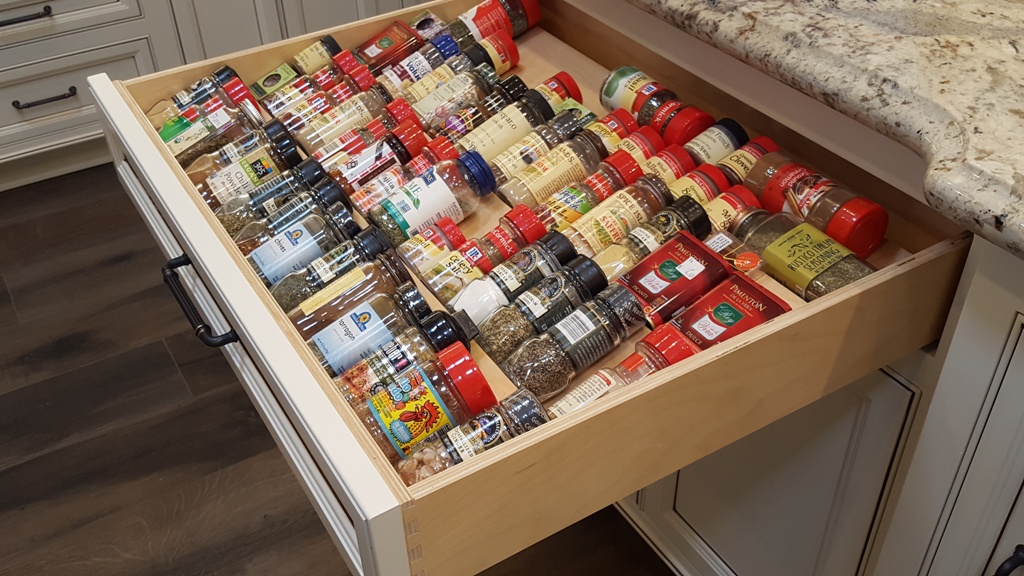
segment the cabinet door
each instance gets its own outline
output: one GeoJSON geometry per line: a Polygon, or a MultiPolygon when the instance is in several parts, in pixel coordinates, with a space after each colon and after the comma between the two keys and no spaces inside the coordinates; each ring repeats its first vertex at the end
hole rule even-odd
{"type": "Polygon", "coordinates": [[[743,576],[852,576],[856,575],[914,393],[883,372],[879,371],[736,443],[697,462],[642,492],[636,505],[626,503],[627,513],[642,507],[640,526],[674,565],[686,576],[738,575],[743,576]]]}
{"type": "Polygon", "coordinates": [[[172,0],[176,23],[186,61],[190,63],[246,49],[282,39],[281,25],[276,4],[262,0],[172,0]]]}

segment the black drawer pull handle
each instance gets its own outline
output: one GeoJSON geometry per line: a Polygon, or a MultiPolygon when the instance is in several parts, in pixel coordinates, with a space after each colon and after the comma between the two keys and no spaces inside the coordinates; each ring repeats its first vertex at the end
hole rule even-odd
{"type": "Polygon", "coordinates": [[[47,17],[52,16],[52,9],[49,5],[45,5],[40,12],[33,14],[11,18],[6,20],[0,21],[0,27],[3,27],[26,22],[47,17]]]}
{"type": "Polygon", "coordinates": [[[210,326],[203,322],[194,304],[182,285],[180,278],[175,269],[192,264],[188,256],[184,254],[168,261],[162,268],[163,281],[168,286],[198,338],[209,347],[221,347],[238,341],[238,337],[234,329],[219,335],[212,335],[210,326]]]}
{"type": "Polygon", "coordinates": [[[1002,563],[997,569],[994,576],[1008,576],[1016,570],[1024,565],[1024,545],[1017,545],[1012,556],[1002,563]]]}
{"type": "Polygon", "coordinates": [[[37,106],[54,102],[74,97],[77,93],[77,89],[75,86],[71,86],[66,93],[26,103],[22,103],[18,100],[12,101],[12,106],[19,110],[23,110],[37,106]]]}

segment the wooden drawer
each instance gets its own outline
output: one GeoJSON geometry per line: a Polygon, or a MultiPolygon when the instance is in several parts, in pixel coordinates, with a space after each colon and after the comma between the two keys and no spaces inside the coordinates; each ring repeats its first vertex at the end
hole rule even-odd
{"type": "MultiPolygon", "coordinates": [[[[212,301],[242,341],[228,348],[250,359],[302,442],[302,447],[352,524],[356,547],[339,545],[354,572],[369,574],[455,575],[476,573],[585,516],[801,408],[936,339],[943,327],[970,239],[921,204],[749,105],[716,92],[716,77],[696,78],[679,62],[658,56],[647,37],[639,41],[591,14],[609,2],[558,0],[545,3],[545,21],[521,38],[519,75],[531,86],[563,67],[577,79],[588,107],[600,108],[596,91],[610,67],[632,62],[666,81],[684,99],[777,138],[783,147],[887,205],[893,214],[890,241],[872,260],[883,269],[866,279],[809,304],[800,302],[793,312],[660,373],[587,408],[546,425],[411,488],[405,487],[219,225],[145,121],[144,109],[226,62],[245,79],[255,79],[311,42],[322,32],[127,82],[113,82],[104,75],[90,78],[114,155],[140,184],[128,191],[151,202],[157,216],[192,262],[212,301]]],[[[353,46],[372,35],[398,15],[413,15],[417,8],[329,30],[344,45],[353,46]]],[[[506,208],[492,196],[463,228],[472,237],[489,228],[506,208]]],[[[454,0],[428,5],[443,18],[452,18],[475,1],[454,0]]],[[[510,392],[512,384],[484,360],[484,369],[500,397],[510,392]]],[[[608,366],[628,354],[641,333],[600,363],[608,366]]],[[[323,517],[338,541],[345,540],[328,514],[323,517]]],[[[294,463],[296,446],[282,446],[294,463]]],[[[260,384],[242,380],[252,390],[260,384]]]]}
{"type": "Polygon", "coordinates": [[[40,39],[97,26],[104,25],[141,17],[143,13],[139,0],[0,0],[0,46],[40,39]]]}

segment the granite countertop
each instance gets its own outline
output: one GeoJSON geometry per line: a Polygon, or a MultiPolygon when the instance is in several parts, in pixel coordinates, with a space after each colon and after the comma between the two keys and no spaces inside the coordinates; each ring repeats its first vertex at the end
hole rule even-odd
{"type": "Polygon", "coordinates": [[[927,201],[941,213],[1024,259],[1024,11],[1024,4],[1006,0],[979,2],[948,0],[627,0],[632,3],[914,150],[929,164],[923,192],[927,201]]]}

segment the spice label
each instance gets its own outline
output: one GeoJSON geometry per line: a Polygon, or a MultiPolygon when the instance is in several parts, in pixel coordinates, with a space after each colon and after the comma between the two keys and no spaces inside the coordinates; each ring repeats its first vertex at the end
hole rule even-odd
{"type": "Polygon", "coordinates": [[[646,220],[646,215],[642,206],[626,191],[619,191],[592,211],[586,214],[573,224],[573,228],[579,232],[595,253],[610,245],[618,243],[625,239],[630,231],[646,220]]]}
{"type": "Polygon", "coordinates": [[[572,312],[574,305],[568,293],[574,289],[566,285],[566,281],[559,273],[543,279],[533,288],[520,295],[516,300],[517,306],[528,318],[538,333],[542,333],[553,326],[572,312]]]}
{"type": "Polygon", "coordinates": [[[606,109],[611,110],[622,108],[632,111],[637,92],[641,87],[653,81],[650,77],[635,68],[627,66],[615,70],[605,81],[603,85],[600,100],[606,109]]]}
{"type": "Polygon", "coordinates": [[[593,190],[600,201],[604,201],[617,191],[616,187],[609,177],[599,172],[596,172],[583,181],[593,190]]]}
{"type": "Polygon", "coordinates": [[[427,58],[418,52],[415,52],[400,63],[396,68],[407,72],[412,82],[421,79],[432,72],[433,68],[427,58]]]}
{"type": "Polygon", "coordinates": [[[349,393],[360,401],[364,401],[372,396],[385,390],[386,386],[393,382],[395,376],[412,366],[413,360],[396,340],[390,340],[375,351],[349,368],[340,380],[340,384],[346,387],[349,393]]]}
{"type": "Polygon", "coordinates": [[[342,105],[316,117],[312,118],[309,122],[309,127],[305,133],[309,136],[319,135],[325,143],[333,137],[339,136],[348,130],[369,124],[375,117],[359,97],[346,100],[342,105]]]}
{"type": "Polygon", "coordinates": [[[734,241],[729,235],[720,232],[704,240],[705,245],[712,250],[719,253],[733,245],[734,241]]]}
{"type": "Polygon", "coordinates": [[[675,158],[668,154],[658,154],[640,163],[642,170],[645,174],[652,174],[658,176],[666,182],[672,182],[685,174],[685,168],[675,158]]]}
{"type": "Polygon", "coordinates": [[[250,155],[222,169],[207,179],[207,185],[215,197],[223,204],[234,198],[253,192],[266,178],[274,173],[276,168],[269,156],[265,156],[262,149],[255,154],[250,155]]]}
{"type": "Polygon", "coordinates": [[[572,183],[577,182],[586,177],[587,173],[582,161],[569,146],[558,145],[544,156],[520,172],[518,177],[531,193],[538,204],[543,202],[553,193],[572,183]]]}
{"type": "Polygon", "coordinates": [[[449,452],[454,449],[463,460],[467,460],[494,446],[498,445],[512,437],[503,419],[496,411],[485,411],[473,417],[464,424],[454,428],[448,432],[442,440],[449,452]]]}
{"type": "Polygon", "coordinates": [[[708,341],[714,341],[730,327],[738,322],[743,318],[743,314],[727,303],[721,303],[712,310],[703,316],[690,327],[708,341]]]}
{"type": "Polygon", "coordinates": [[[608,151],[611,153],[620,150],[625,150],[639,163],[643,163],[652,156],[656,151],[644,140],[642,136],[632,135],[621,141],[608,151]]]}
{"type": "Polygon", "coordinates": [[[231,117],[227,110],[221,108],[211,113],[207,116],[207,120],[212,124],[215,130],[218,130],[232,121],[231,117]]]}
{"type": "Polygon", "coordinates": [[[788,305],[770,296],[765,289],[743,276],[732,276],[727,280],[720,284],[690,307],[677,316],[674,322],[683,332],[686,337],[701,349],[706,349],[717,343],[737,335],[780,315],[790,309],[788,305]]]}
{"type": "Polygon", "coordinates": [[[585,305],[575,311],[550,329],[548,333],[552,336],[561,348],[570,358],[576,370],[581,370],[590,366],[615,347],[617,343],[596,313],[592,310],[592,305],[585,305]]]}
{"type": "Polygon", "coordinates": [[[401,188],[399,192],[382,201],[381,205],[395,221],[408,238],[446,216],[451,218],[456,223],[463,221],[464,214],[455,195],[444,181],[436,176],[435,171],[429,171],[401,188]]]}
{"type": "Polygon", "coordinates": [[[601,141],[606,151],[610,151],[621,141],[624,136],[628,134],[622,124],[616,120],[610,120],[606,117],[600,121],[589,124],[585,129],[597,136],[601,141]]]}
{"type": "Polygon", "coordinates": [[[790,289],[803,296],[807,287],[814,278],[847,256],[853,254],[849,250],[805,221],[783,235],[764,250],[763,256],[765,269],[770,275],[790,289]]]}
{"type": "Polygon", "coordinates": [[[459,19],[468,27],[477,42],[499,31],[505,31],[511,38],[513,34],[511,20],[499,2],[492,0],[487,0],[460,15],[459,19]]]}
{"type": "Polygon", "coordinates": [[[522,112],[514,104],[506,107],[497,114],[486,121],[478,128],[467,134],[459,141],[466,150],[475,150],[482,155],[485,161],[490,161],[498,156],[529,134],[532,129],[531,124],[522,112]]]}
{"type": "Polygon", "coordinates": [[[443,120],[441,124],[444,134],[454,140],[465,135],[478,127],[481,123],[485,121],[485,115],[475,106],[471,106],[457,111],[443,120]]]}
{"type": "Polygon", "coordinates": [[[423,119],[425,124],[432,124],[453,114],[461,108],[472,105],[477,99],[477,91],[470,74],[460,74],[421,100],[413,104],[413,108],[423,119]]]}
{"type": "Polygon", "coordinates": [[[545,83],[534,88],[550,105],[554,109],[560,106],[565,100],[570,97],[564,86],[556,79],[552,78],[545,83]]]}
{"type": "Polygon", "coordinates": [[[351,202],[362,214],[366,214],[382,200],[398,192],[400,188],[409,182],[403,170],[399,165],[382,173],[362,187],[355,191],[350,197],[351,202]]]}
{"type": "Polygon", "coordinates": [[[355,268],[332,282],[322,290],[304,301],[299,306],[302,313],[307,316],[311,314],[322,306],[361,282],[366,278],[365,272],[360,268],[355,268]]]}
{"type": "Polygon", "coordinates": [[[518,172],[527,167],[548,152],[550,148],[541,136],[534,132],[532,132],[514,144],[510,146],[491,161],[492,165],[501,170],[509,180],[516,176],[518,172]]]}
{"type": "Polygon", "coordinates": [[[729,154],[724,158],[718,162],[718,166],[725,169],[726,173],[732,172],[741,180],[746,177],[750,170],[756,162],[762,155],[759,150],[751,146],[744,146],[739,149],[729,154]]]}
{"type": "Polygon", "coordinates": [[[684,145],[685,149],[699,159],[698,164],[707,163],[715,163],[722,159],[735,150],[735,144],[726,132],[717,127],[713,126],[698,135],[684,145]]]}
{"type": "Polygon", "coordinates": [[[545,206],[551,215],[551,222],[548,226],[549,230],[561,232],[568,228],[584,214],[590,211],[592,207],[585,192],[579,187],[570,185],[557,192],[545,201],[545,206]]]}
{"type": "Polygon", "coordinates": [[[552,329],[561,339],[571,345],[578,343],[596,328],[599,321],[590,317],[592,313],[588,308],[582,308],[575,311],[557,324],[552,329]]]}
{"type": "Polygon", "coordinates": [[[178,134],[173,138],[165,142],[166,146],[173,156],[180,154],[209,135],[211,131],[203,121],[197,121],[182,132],[178,134]]]}
{"type": "Polygon", "coordinates": [[[424,98],[455,77],[456,73],[447,64],[439,67],[423,78],[408,86],[404,91],[407,100],[411,103],[420,100],[424,98]]]}
{"type": "Polygon", "coordinates": [[[289,273],[303,270],[316,258],[323,256],[323,252],[313,235],[301,224],[296,224],[275,236],[249,254],[249,257],[258,267],[268,282],[272,285],[289,273]]]}
{"type": "Polygon", "coordinates": [[[544,270],[541,265],[541,259],[533,248],[527,247],[493,269],[490,275],[492,279],[510,301],[538,282],[544,277],[544,270]]]}
{"type": "Polygon", "coordinates": [[[402,67],[389,67],[381,71],[378,78],[382,84],[386,82],[390,84],[389,89],[393,87],[396,92],[404,91],[413,81],[404,77],[408,74],[402,67]]]}
{"type": "Polygon", "coordinates": [[[645,226],[642,226],[635,229],[629,233],[629,237],[639,244],[647,249],[648,253],[653,251],[660,247],[663,236],[654,233],[645,226]]]}
{"type": "Polygon", "coordinates": [[[388,169],[399,164],[395,151],[385,141],[378,141],[377,143],[356,154],[347,157],[343,164],[337,165],[337,168],[343,177],[355,188],[360,188],[388,169]]]}
{"type": "Polygon", "coordinates": [[[320,42],[316,42],[294,56],[295,61],[301,71],[307,75],[325,66],[331,62],[331,58],[329,53],[320,42]]]}
{"type": "Polygon", "coordinates": [[[471,258],[478,260],[484,254],[474,247],[465,251],[471,255],[468,256],[461,251],[452,251],[430,264],[428,270],[424,274],[423,280],[439,300],[446,303],[455,298],[463,287],[474,279],[483,278],[483,274],[479,267],[475,265],[471,258]]]}
{"type": "Polygon", "coordinates": [[[430,228],[426,228],[403,244],[400,248],[401,254],[405,255],[407,263],[413,265],[420,273],[428,269],[436,259],[449,252],[441,235],[435,232],[430,228]]]}
{"type": "Polygon", "coordinates": [[[435,434],[451,430],[455,421],[449,409],[442,400],[423,369],[416,366],[398,376],[386,386],[385,390],[370,397],[368,407],[396,451],[403,457],[408,456],[413,446],[435,434]]]}
{"type": "Polygon", "coordinates": [[[552,419],[564,416],[580,408],[607,393],[615,384],[611,370],[601,369],[568,391],[560,398],[549,406],[547,410],[548,414],[552,419]]]}
{"type": "Polygon", "coordinates": [[[358,362],[378,347],[384,344],[393,337],[382,319],[368,303],[355,308],[346,315],[332,323],[314,335],[311,339],[336,374],[342,374],[350,367],[358,362]]]}
{"type": "MultiPolygon", "coordinates": [[[[639,283],[644,287],[652,294],[658,294],[666,288],[671,285],[671,282],[659,276],[656,272],[652,271],[640,279],[639,283]]],[[[668,268],[671,269],[675,263],[671,262],[668,268]]]]}
{"type": "Polygon", "coordinates": [[[241,158],[243,150],[243,147],[236,145],[233,143],[228,143],[221,148],[219,152],[222,161],[228,163],[228,164],[233,163],[241,158]]]}
{"type": "Polygon", "coordinates": [[[250,85],[250,90],[257,99],[262,99],[287,85],[293,80],[298,77],[297,73],[289,64],[285,63],[259,79],[258,81],[250,85]]]}
{"type": "Polygon", "coordinates": [[[727,194],[719,196],[704,204],[704,208],[715,230],[730,230],[735,223],[738,213],[746,206],[738,198],[731,194],[727,194]]]}
{"type": "MultiPolygon", "coordinates": [[[[321,146],[312,152],[312,156],[317,160],[322,162],[330,158],[343,151],[348,154],[352,154],[364,149],[367,147],[366,142],[373,142],[377,140],[376,136],[369,128],[356,128],[344,132],[337,136],[333,136],[321,146]]],[[[379,123],[380,119],[373,119],[370,124],[379,123]]],[[[381,124],[381,132],[386,130],[381,124]]]]}
{"type": "Polygon", "coordinates": [[[496,74],[501,75],[508,71],[511,67],[511,54],[507,51],[503,45],[495,41],[492,38],[486,37],[478,43],[487,53],[490,59],[496,74]]]}
{"type": "MultiPolygon", "coordinates": [[[[801,180],[793,185],[792,189],[796,197],[801,217],[806,217],[819,198],[837,185],[834,182],[820,175],[815,174],[801,180]]],[[[782,211],[786,212],[793,213],[793,208],[788,201],[784,206],[782,211]]]]}
{"type": "Polygon", "coordinates": [[[657,108],[651,120],[649,125],[654,129],[660,133],[664,133],[664,129],[669,122],[682,110],[687,107],[678,100],[672,100],[657,108]]]}
{"type": "Polygon", "coordinates": [[[316,258],[311,263],[309,267],[315,272],[322,283],[325,284],[334,279],[336,275],[332,269],[323,258],[316,258]]]}
{"type": "Polygon", "coordinates": [[[715,191],[699,177],[684,176],[667,185],[675,201],[684,196],[688,196],[703,205],[715,197],[715,191]]]}
{"type": "Polygon", "coordinates": [[[785,194],[788,189],[804,178],[814,175],[812,171],[803,166],[796,163],[790,163],[778,168],[768,181],[761,195],[762,203],[766,209],[772,212],[787,211],[792,213],[792,206],[787,209],[788,203],[785,194]]]}

